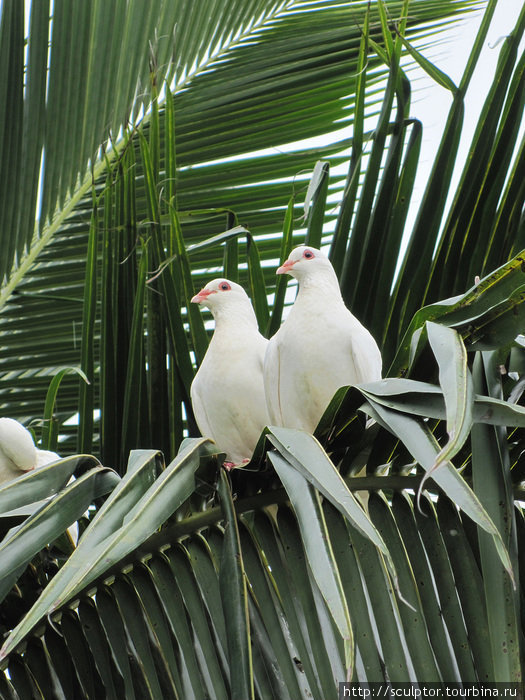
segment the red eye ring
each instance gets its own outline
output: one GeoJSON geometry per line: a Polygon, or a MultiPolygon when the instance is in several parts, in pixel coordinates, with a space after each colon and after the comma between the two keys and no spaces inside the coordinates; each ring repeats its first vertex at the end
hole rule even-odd
{"type": "Polygon", "coordinates": [[[307,259],[311,259],[314,258],[314,253],[310,250],[308,249],[303,252],[303,257],[307,259]]]}
{"type": "Polygon", "coordinates": [[[227,291],[231,289],[231,286],[228,282],[224,281],[219,284],[219,289],[222,291],[227,291]]]}

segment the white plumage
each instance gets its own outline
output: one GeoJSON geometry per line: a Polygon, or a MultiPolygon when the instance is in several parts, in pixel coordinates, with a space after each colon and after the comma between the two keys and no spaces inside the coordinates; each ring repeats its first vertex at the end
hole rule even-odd
{"type": "Polygon", "coordinates": [[[60,455],[52,451],[37,449],[37,457],[36,461],[35,468],[39,468],[48,464],[52,463],[61,459],[60,455]]]}
{"type": "Polygon", "coordinates": [[[321,251],[309,246],[300,246],[292,251],[287,261],[277,270],[277,274],[289,273],[299,281],[298,295],[285,322],[268,343],[264,367],[264,379],[269,416],[272,424],[313,432],[337,389],[342,386],[359,384],[380,379],[382,362],[379,349],[373,337],[346,307],[342,298],[336,274],[329,260],[321,251]]]}
{"type": "Polygon", "coordinates": [[[19,422],[11,418],[0,418],[0,483],[22,476],[26,472],[61,458],[56,453],[37,449],[34,443],[31,433],[19,422]]]}
{"type": "Polygon", "coordinates": [[[269,423],[264,392],[263,375],[263,364],[267,341],[259,332],[254,311],[246,293],[240,285],[225,279],[215,279],[204,287],[191,301],[208,307],[215,320],[215,330],[204,358],[191,386],[191,399],[196,420],[202,435],[213,439],[220,450],[226,453],[228,466],[241,464],[249,460],[264,427],[269,423]]]}
{"type": "Polygon", "coordinates": [[[21,475],[35,467],[37,455],[36,448],[32,437],[30,433],[22,424],[15,420],[10,418],[0,418],[0,481],[6,481],[21,475]]]}

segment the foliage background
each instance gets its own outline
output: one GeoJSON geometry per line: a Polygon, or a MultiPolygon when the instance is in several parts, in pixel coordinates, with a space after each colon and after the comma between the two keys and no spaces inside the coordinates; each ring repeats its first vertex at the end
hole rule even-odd
{"type": "MultiPolygon", "coordinates": [[[[111,3],[107,9],[92,8],[90,21],[71,12],[67,1],[55,18],[70,28],[54,35],[51,54],[58,62],[74,50],[76,62],[67,61],[67,73],[51,70],[47,101],[44,107],[40,45],[47,31],[45,4],[33,13],[34,35],[29,44],[28,91],[17,93],[18,110],[25,120],[5,118],[10,130],[19,127],[13,136],[6,127],[4,142],[33,158],[30,168],[20,159],[4,160],[6,222],[18,206],[9,193],[9,182],[23,179],[19,192],[32,192],[19,227],[5,227],[11,233],[4,249],[3,309],[0,332],[13,346],[2,358],[2,410],[27,422],[41,416],[45,393],[59,366],[81,366],[92,381],[90,409],[114,403],[119,431],[127,370],[138,260],[136,241],[147,235],[150,212],[137,137],[132,138],[133,148],[126,150],[127,137],[117,138],[122,124],[139,120],[142,104],[163,87],[164,73],[174,89],[174,144],[166,144],[164,109],[159,116],[158,134],[149,132],[154,111],[147,114],[142,128],[150,146],[161,228],[167,257],[176,250],[168,224],[170,200],[174,200],[186,248],[239,224],[249,230],[258,252],[230,251],[229,274],[247,282],[246,262],[260,258],[262,266],[250,281],[261,326],[266,330],[268,315],[261,282],[271,298],[286,208],[295,192],[293,218],[299,225],[308,180],[317,160],[329,158],[332,168],[348,159],[350,138],[322,148],[280,153],[279,145],[333,131],[356,118],[355,92],[359,88],[358,121],[383,109],[382,131],[369,176],[369,194],[352,226],[357,231],[347,265],[358,255],[360,267],[382,275],[382,285],[372,275],[371,288],[389,290],[409,199],[406,193],[392,225],[374,196],[390,118],[393,86],[382,108],[379,81],[388,69],[372,51],[360,67],[358,51],[364,4],[302,3],[303,13],[291,13],[295,3],[267,3],[230,10],[231,27],[218,20],[226,9],[216,8],[215,56],[208,56],[201,15],[171,3],[160,4],[158,17],[151,7],[146,19],[164,29],[152,41],[153,24],[144,26],[144,50],[135,54],[137,82],[132,82],[125,50],[133,45],[135,25],[142,22],[143,3],[136,4],[137,17],[127,13],[125,3],[111,3]],[[107,256],[113,259],[113,273],[103,263],[103,243],[97,242],[97,263],[86,272],[93,277],[93,355],[82,343],[87,248],[94,195],[97,201],[97,229],[107,228],[107,256]],[[114,380],[113,387],[103,386],[99,369],[106,350],[113,345],[114,366],[103,363],[114,380]],[[117,144],[106,156],[91,160],[109,127],[117,144]],[[312,8],[324,18],[314,43],[306,30],[312,8]],[[133,169],[133,178],[101,197],[120,169],[133,169]],[[40,152],[45,153],[41,212],[37,196],[40,152]],[[104,101],[104,109],[97,112],[97,99],[118,89],[118,98],[104,101]],[[113,205],[119,187],[128,187],[128,199],[113,205]],[[238,157],[269,147],[271,151],[264,157],[238,157]],[[175,23],[183,40],[171,44],[175,23]],[[99,84],[99,66],[112,65],[99,84]],[[35,214],[39,220],[36,235],[32,229],[35,214]],[[248,20],[263,12],[254,27],[248,20]],[[104,270],[113,275],[111,283],[104,279],[104,270]],[[155,85],[151,88],[150,69],[154,71],[155,85]],[[78,116],[66,106],[75,103],[78,116]],[[176,162],[167,162],[169,148],[176,162]]],[[[194,435],[187,394],[193,370],[183,355],[202,356],[206,342],[200,329],[189,339],[171,338],[169,342],[178,349],[179,378],[170,380],[174,396],[167,398],[164,379],[144,390],[161,402],[158,413],[182,401],[194,435]]],[[[120,469],[130,447],[155,445],[172,454],[182,438],[181,414],[177,412],[154,438],[129,442],[124,435],[102,449],[103,460],[120,469]]],[[[396,152],[391,144],[392,171],[383,181],[382,192],[397,187],[387,178],[400,177],[403,160],[416,157],[421,134],[417,122],[404,122],[410,98],[407,92],[397,118],[403,120],[396,152]],[[404,156],[401,135],[411,134],[404,156]]],[[[191,254],[192,284],[197,289],[223,261],[222,245],[198,249],[191,254]]],[[[380,339],[383,320],[365,308],[371,298],[352,277],[344,296],[380,339]]],[[[63,378],[55,417],[59,424],[76,413],[79,405],[78,379],[72,374],[63,378]]],[[[407,14],[422,47],[436,32],[420,26],[437,11],[434,4],[416,3],[407,14]]],[[[91,451],[89,417],[81,411],[85,437],[72,438],[77,429],[60,427],[72,436],[61,448],[64,453],[91,451]]],[[[351,191],[345,211],[327,207],[325,225],[337,218],[343,247],[349,232],[348,214],[356,195],[351,191]]],[[[364,142],[354,139],[352,171],[370,152],[369,132],[364,142]]],[[[176,296],[170,305],[184,307],[185,294],[176,260],[172,265],[176,296]]],[[[330,178],[325,185],[332,198],[339,199],[346,185],[340,176],[330,178]]],[[[12,23],[23,33],[19,4],[12,3],[12,23]]],[[[450,18],[464,6],[450,2],[438,14],[450,18]]],[[[390,2],[386,11],[394,17],[402,5],[390,2]]],[[[377,20],[370,25],[377,40],[382,32],[377,20]]],[[[7,19],[8,2],[4,22],[4,34],[14,35],[7,19]]],[[[388,333],[392,353],[399,332],[388,333]]],[[[9,66],[23,59],[13,49],[9,66]]],[[[314,236],[320,240],[320,221],[318,212],[314,236]]],[[[157,260],[148,262],[148,276],[152,276],[157,260]]],[[[184,308],[178,325],[186,321],[184,308]]],[[[277,308],[273,331],[280,316],[277,308]]]]}
{"type": "Polygon", "coordinates": [[[0,32],[2,87],[0,198],[2,210],[0,400],[3,412],[33,426],[42,447],[57,448],[65,460],[1,488],[3,531],[2,625],[8,637],[2,652],[10,679],[1,681],[6,697],[82,696],[171,697],[332,697],[335,680],[520,680],[522,672],[521,585],[523,515],[513,502],[522,477],[522,347],[518,335],[523,327],[523,141],[519,131],[525,93],[521,40],[525,26],[525,10],[500,48],[500,59],[450,211],[445,206],[464,119],[464,99],[497,2],[366,2],[238,0],[198,2],[33,2],[26,53],[23,2],[3,0],[0,32]],[[198,435],[188,396],[192,376],[207,347],[209,325],[188,302],[195,290],[219,272],[249,287],[262,332],[274,333],[282,318],[286,280],[275,280],[275,266],[304,237],[313,245],[328,244],[346,302],[379,340],[392,383],[340,391],[313,437],[271,428],[248,469],[226,478],[219,470],[220,458],[198,435]],[[398,277],[394,275],[418,166],[422,124],[411,116],[412,85],[400,57],[418,62],[454,99],[398,277]],[[456,18],[482,5],[483,20],[459,85],[422,57],[456,18]],[[280,145],[333,131],[348,125],[347,138],[281,153],[280,145]],[[436,504],[424,494],[421,515],[414,498],[424,471],[433,473],[425,488],[443,494],[436,504]],[[63,533],[75,521],[86,532],[75,552],[63,533]],[[370,490],[369,509],[363,510],[349,491],[370,490]],[[346,163],[347,177],[331,174],[346,163]],[[481,284],[466,289],[477,273],[481,284]]]}

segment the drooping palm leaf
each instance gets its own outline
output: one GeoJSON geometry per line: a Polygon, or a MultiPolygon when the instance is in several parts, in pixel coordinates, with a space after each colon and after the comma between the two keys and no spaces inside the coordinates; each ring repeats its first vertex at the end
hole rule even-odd
{"type": "MultiPolygon", "coordinates": [[[[74,684],[93,684],[104,694],[112,685],[133,687],[139,697],[142,687],[160,685],[165,697],[176,697],[181,691],[198,698],[198,687],[214,687],[218,697],[232,695],[233,674],[252,673],[236,658],[228,660],[228,649],[234,649],[239,627],[225,624],[224,617],[233,606],[250,623],[255,688],[270,686],[285,697],[295,686],[295,697],[335,697],[336,682],[344,680],[342,641],[322,601],[306,560],[298,532],[315,529],[296,519],[290,510],[281,506],[275,522],[261,512],[253,513],[253,502],[238,502],[237,513],[245,512],[242,528],[243,575],[249,584],[247,607],[238,605],[231,586],[221,589],[222,604],[218,598],[219,568],[228,571],[229,580],[238,564],[238,552],[226,545],[224,530],[213,525],[224,517],[220,508],[172,526],[141,545],[139,558],[129,557],[121,567],[112,567],[110,579],[104,576],[76,595],[78,601],[55,617],[53,627],[46,625],[30,632],[38,617],[28,615],[20,657],[11,651],[19,636],[13,637],[6,649],[11,682],[16,689],[22,681],[16,672],[17,665],[35,675],[32,647],[44,644],[47,649],[46,675],[51,667],[61,680],[65,662],[72,665],[74,684]],[[56,629],[64,636],[63,660],[54,651],[56,629]],[[119,659],[124,648],[131,661],[131,670],[119,659]]],[[[485,612],[482,600],[461,587],[476,556],[476,544],[471,542],[464,522],[442,496],[438,502],[438,512],[425,496],[421,518],[412,498],[405,493],[390,504],[383,496],[373,495],[369,507],[374,524],[385,535],[399,575],[404,601],[392,596],[392,585],[373,545],[351,528],[334,508],[325,503],[323,520],[330,534],[360,656],[351,678],[376,682],[387,677],[393,681],[441,679],[471,681],[494,679],[491,654],[473,642],[474,658],[463,657],[455,642],[479,630],[485,612]],[[444,626],[455,631],[454,646],[442,645],[444,626]],[[456,534],[444,542],[440,533],[445,515],[449,523],[444,532],[456,534]],[[351,576],[352,569],[361,570],[363,578],[351,576]],[[371,599],[372,606],[358,602],[371,599]]],[[[501,638],[492,626],[489,635],[495,640],[501,638]]],[[[388,489],[389,477],[379,477],[388,489]]],[[[519,663],[511,671],[519,674],[519,663]]],[[[42,688],[51,687],[46,679],[42,688]]]]}

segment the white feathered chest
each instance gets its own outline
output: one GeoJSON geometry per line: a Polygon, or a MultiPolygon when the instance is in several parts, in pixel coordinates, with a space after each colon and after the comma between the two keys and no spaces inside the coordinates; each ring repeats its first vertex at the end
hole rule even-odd
{"type": "Polygon", "coordinates": [[[381,378],[381,357],[378,347],[370,333],[345,306],[337,286],[330,280],[325,284],[307,284],[302,287],[288,317],[274,337],[270,340],[265,361],[265,385],[270,417],[273,423],[313,432],[319,420],[337,389],[342,386],[372,381],[381,378]]]}

